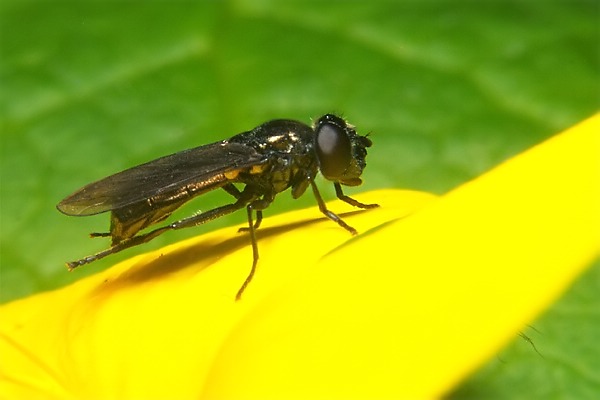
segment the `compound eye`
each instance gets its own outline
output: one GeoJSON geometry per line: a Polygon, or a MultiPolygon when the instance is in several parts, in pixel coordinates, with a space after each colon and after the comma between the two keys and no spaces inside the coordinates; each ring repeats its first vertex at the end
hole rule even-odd
{"type": "Polygon", "coordinates": [[[350,139],[344,129],[336,125],[329,123],[325,123],[318,128],[316,135],[316,152],[322,174],[329,180],[336,180],[342,176],[349,166],[352,159],[350,139]]]}

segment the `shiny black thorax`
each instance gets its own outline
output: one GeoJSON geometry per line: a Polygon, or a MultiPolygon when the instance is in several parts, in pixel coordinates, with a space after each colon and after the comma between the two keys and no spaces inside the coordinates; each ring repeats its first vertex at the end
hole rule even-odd
{"type": "Polygon", "coordinates": [[[250,131],[235,136],[227,141],[231,143],[242,143],[255,149],[262,157],[264,161],[258,166],[242,170],[235,181],[249,186],[258,194],[269,197],[291,188],[293,198],[297,198],[304,193],[309,184],[309,180],[314,178],[318,170],[318,163],[313,150],[314,132],[312,128],[300,122],[291,120],[275,120],[266,123],[250,131]]]}

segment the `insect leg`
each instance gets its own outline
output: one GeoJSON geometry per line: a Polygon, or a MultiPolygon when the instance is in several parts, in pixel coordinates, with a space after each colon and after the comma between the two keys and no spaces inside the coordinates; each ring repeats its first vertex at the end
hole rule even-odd
{"type": "MultiPolygon", "coordinates": [[[[242,196],[242,192],[233,185],[233,184],[230,183],[222,187],[225,191],[233,196],[237,199],[238,199],[242,196]]],[[[256,214],[256,219],[254,223],[254,229],[258,229],[262,221],[262,211],[257,209],[256,214]]],[[[248,231],[248,228],[244,227],[240,228],[239,228],[238,232],[243,232],[248,231]]]]}
{"type": "Polygon", "coordinates": [[[336,196],[341,200],[355,207],[366,209],[375,208],[380,206],[377,204],[366,204],[359,202],[356,200],[344,194],[341,185],[335,181],[334,185],[336,193],[336,196]]]}
{"type": "Polygon", "coordinates": [[[321,212],[330,219],[348,231],[353,235],[356,235],[357,233],[356,229],[346,224],[338,215],[327,209],[327,208],[322,198],[314,181],[310,179],[310,183],[314,194],[321,212]]]}
{"type": "Polygon", "coordinates": [[[247,206],[248,230],[250,234],[252,248],[253,254],[253,260],[250,272],[249,273],[236,295],[236,301],[240,300],[243,293],[248,285],[251,281],[255,273],[259,257],[257,241],[256,240],[255,230],[252,215],[252,208],[249,206],[247,206]]]}
{"type": "Polygon", "coordinates": [[[88,235],[93,238],[96,237],[110,237],[111,235],[111,233],[109,232],[103,232],[101,233],[95,232],[91,233],[88,235]]]}
{"type": "Polygon", "coordinates": [[[253,253],[253,263],[249,274],[236,294],[236,301],[240,300],[242,295],[246,288],[253,278],[259,258],[259,254],[255,231],[262,220],[262,210],[268,207],[275,197],[271,195],[271,196],[261,199],[256,200],[246,206],[247,210],[248,227],[242,229],[250,233],[251,242],[253,253]],[[256,210],[257,216],[256,222],[253,222],[252,214],[252,210],[256,210]]]}
{"type": "Polygon", "coordinates": [[[67,262],[67,267],[71,270],[79,266],[87,264],[123,250],[140,244],[148,242],[163,233],[169,230],[179,229],[199,225],[219,217],[233,212],[244,207],[253,197],[248,198],[240,198],[234,203],[216,208],[200,214],[174,222],[166,226],[161,227],[144,234],[139,235],[124,239],[120,242],[107,249],[90,256],[84,258],[77,261],[67,262]]]}
{"type": "Polygon", "coordinates": [[[238,199],[242,196],[242,192],[230,182],[222,187],[225,191],[237,199],[238,199]]]}
{"type": "MultiPolygon", "coordinates": [[[[255,230],[258,229],[262,221],[263,217],[262,210],[256,210],[256,220],[254,221],[254,225],[253,225],[255,230]]],[[[242,227],[238,229],[238,232],[246,232],[250,229],[247,227],[242,227]]]]}
{"type": "Polygon", "coordinates": [[[263,217],[263,215],[262,210],[256,210],[256,219],[254,223],[254,228],[255,230],[258,229],[262,221],[263,217]]]}
{"type": "Polygon", "coordinates": [[[223,206],[189,217],[172,223],[168,225],[168,228],[175,229],[180,229],[200,225],[225,215],[229,214],[246,206],[252,199],[252,197],[249,198],[245,197],[241,197],[234,203],[223,206]]]}
{"type": "Polygon", "coordinates": [[[145,234],[127,238],[115,245],[107,249],[86,257],[77,261],[69,262],[66,263],[69,270],[72,270],[82,265],[84,265],[103,258],[111,254],[119,252],[123,250],[149,241],[163,233],[171,228],[167,226],[165,227],[159,228],[145,234]]]}
{"type": "MultiPolygon", "coordinates": [[[[232,184],[230,183],[222,187],[225,191],[233,196],[237,199],[238,199],[242,196],[242,192],[238,189],[232,184]]],[[[262,210],[256,210],[257,214],[257,217],[255,222],[254,223],[254,229],[258,229],[262,221],[262,210]]],[[[238,229],[238,232],[244,232],[248,231],[248,227],[243,227],[238,229]]],[[[270,204],[271,200],[268,204],[270,204]]]]}

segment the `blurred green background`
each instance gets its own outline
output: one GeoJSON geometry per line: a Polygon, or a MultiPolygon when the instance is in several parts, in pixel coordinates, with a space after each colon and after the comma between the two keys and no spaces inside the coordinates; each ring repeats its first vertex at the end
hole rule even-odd
{"type": "MultiPolygon", "coordinates": [[[[361,134],[371,132],[374,145],[370,150],[362,188],[348,189],[349,194],[380,188],[407,188],[441,194],[596,112],[600,104],[600,6],[598,1],[226,1],[4,1],[0,4],[1,154],[0,191],[0,302],[67,284],[132,255],[204,232],[245,220],[242,212],[192,230],[170,233],[143,247],[100,261],[69,274],[62,264],[107,247],[107,239],[90,240],[86,234],[108,228],[108,214],[83,219],[66,217],[54,209],[56,203],[82,185],[153,158],[231,136],[273,118],[295,118],[306,122],[327,112],[342,112],[361,134]]],[[[600,391],[600,353],[594,339],[600,336],[600,267],[596,266],[528,333],[544,357],[520,339],[453,395],[457,398],[594,398],[600,391]]],[[[316,204],[310,194],[294,201],[284,192],[266,215],[316,204]]],[[[214,207],[230,200],[226,194],[215,193],[190,203],[178,216],[214,207]]],[[[320,180],[325,198],[334,198],[333,189],[320,180]]]]}

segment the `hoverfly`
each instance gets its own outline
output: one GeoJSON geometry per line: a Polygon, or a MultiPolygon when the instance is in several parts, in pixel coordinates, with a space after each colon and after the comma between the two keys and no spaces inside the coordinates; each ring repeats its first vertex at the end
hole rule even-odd
{"type": "Polygon", "coordinates": [[[66,264],[70,270],[151,240],[167,231],[199,225],[246,207],[249,233],[253,252],[253,261],[249,274],[235,296],[238,301],[252,279],[259,259],[255,230],[260,226],[264,210],[273,202],[276,195],[289,188],[294,199],[300,197],[310,185],[321,213],[354,235],[358,232],[332,211],[328,210],[315,183],[315,177],[319,171],[328,180],[333,182],[337,197],[352,206],[365,209],[377,207],[377,204],[363,204],[343,194],[342,185],[355,186],[362,184],[360,177],[366,165],[367,148],[373,144],[368,137],[359,135],[342,117],[327,113],[310,126],[298,121],[283,119],[273,120],[225,140],[186,150],[139,165],[87,185],[64,199],[57,206],[58,210],[66,215],[87,216],[111,211],[110,231],[105,233],[91,233],[90,237],[111,237],[112,246],[97,253],[66,264]],[[165,220],[175,210],[193,198],[220,188],[234,197],[233,202],[165,225],[141,234],[143,229],[165,220]]]}

